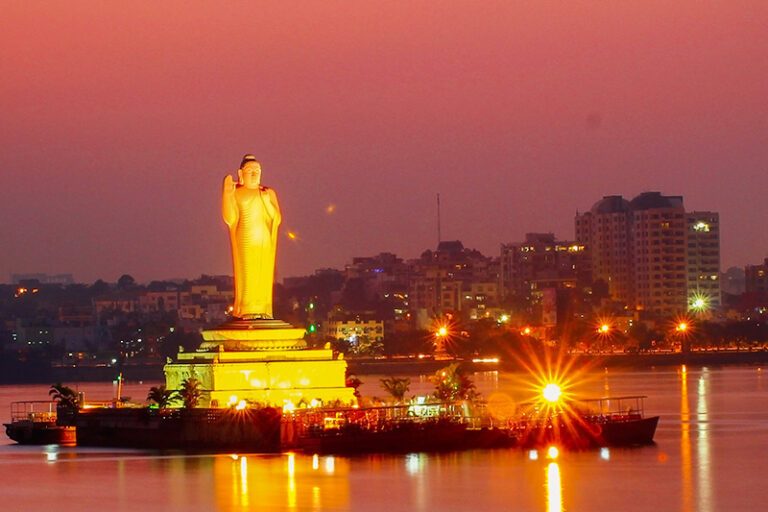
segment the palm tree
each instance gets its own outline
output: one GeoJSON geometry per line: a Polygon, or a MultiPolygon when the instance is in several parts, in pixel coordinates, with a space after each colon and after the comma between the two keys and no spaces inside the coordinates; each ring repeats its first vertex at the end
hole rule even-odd
{"type": "Polygon", "coordinates": [[[463,370],[458,363],[454,363],[446,367],[437,371],[434,377],[436,385],[434,395],[437,398],[444,401],[465,400],[475,399],[478,395],[475,389],[475,386],[471,379],[463,370]]]}
{"type": "Polygon", "coordinates": [[[73,411],[78,409],[78,396],[75,391],[59,382],[50,386],[49,396],[58,403],[56,407],[73,411]]]}
{"type": "Polygon", "coordinates": [[[147,396],[147,401],[154,402],[158,407],[162,409],[167,408],[170,402],[173,398],[174,392],[173,390],[168,390],[165,385],[161,385],[157,387],[151,387],[147,396]]]}
{"type": "Polygon", "coordinates": [[[197,379],[190,377],[182,382],[181,388],[173,393],[173,398],[182,400],[184,408],[193,408],[197,406],[202,394],[201,383],[197,379]]]}
{"type": "Polygon", "coordinates": [[[410,382],[410,378],[405,377],[401,378],[395,377],[389,377],[391,378],[380,379],[380,386],[393,397],[396,403],[402,402],[409,388],[410,382]]]}
{"type": "Polygon", "coordinates": [[[360,379],[354,375],[348,375],[345,380],[345,386],[353,388],[354,390],[353,394],[358,401],[361,401],[361,395],[359,389],[362,383],[360,379]]]}

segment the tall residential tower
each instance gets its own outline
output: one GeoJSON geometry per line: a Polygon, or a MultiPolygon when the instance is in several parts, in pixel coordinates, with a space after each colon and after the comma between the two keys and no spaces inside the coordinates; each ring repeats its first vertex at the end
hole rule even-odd
{"type": "Polygon", "coordinates": [[[665,316],[691,309],[720,306],[719,263],[719,220],[716,212],[685,212],[682,196],[665,196],[658,192],[644,192],[628,202],[620,196],[605,196],[587,212],[575,216],[576,241],[584,244],[591,257],[594,281],[601,280],[607,284],[611,298],[637,310],[643,310],[665,316]]]}

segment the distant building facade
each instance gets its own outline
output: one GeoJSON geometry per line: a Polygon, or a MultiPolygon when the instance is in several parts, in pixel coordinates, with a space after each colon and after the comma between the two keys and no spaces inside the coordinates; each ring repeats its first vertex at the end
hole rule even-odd
{"type": "Polygon", "coordinates": [[[576,242],[585,246],[591,263],[592,281],[602,280],[607,286],[611,297],[620,302],[629,303],[634,301],[630,239],[631,220],[629,202],[620,196],[605,196],[587,212],[575,216],[575,234],[576,242]]]}
{"type": "Polygon", "coordinates": [[[36,281],[42,284],[52,284],[69,285],[74,284],[73,274],[56,274],[34,273],[30,273],[28,274],[11,274],[11,284],[17,285],[29,281],[36,281]]]}
{"type": "Polygon", "coordinates": [[[502,244],[500,258],[500,287],[505,296],[514,295],[520,296],[529,294],[533,291],[551,288],[574,288],[579,283],[588,280],[591,274],[589,257],[584,244],[571,241],[556,241],[553,233],[527,233],[523,243],[502,244]]]}
{"type": "Polygon", "coordinates": [[[686,214],[687,278],[687,297],[689,309],[696,309],[703,305],[716,308],[721,306],[720,242],[719,214],[715,212],[703,211],[694,211],[686,214]]]}
{"type": "Polygon", "coordinates": [[[745,285],[746,293],[751,294],[768,295],[768,258],[765,258],[764,263],[760,265],[747,265],[745,268],[745,285]]]}
{"type": "Polygon", "coordinates": [[[632,265],[634,281],[634,307],[639,310],[647,310],[665,316],[685,311],[687,302],[686,263],[686,232],[685,213],[682,196],[665,196],[657,192],[645,192],[630,200],[632,265]]]}
{"type": "Polygon", "coordinates": [[[577,242],[584,244],[590,256],[593,280],[603,280],[607,285],[611,298],[637,310],[647,311],[664,316],[686,311],[701,297],[706,297],[708,307],[717,307],[721,304],[719,277],[720,248],[719,241],[719,215],[715,212],[685,212],[682,196],[666,196],[658,192],[644,192],[628,202],[620,196],[605,196],[587,212],[575,216],[575,230],[577,242]]]}

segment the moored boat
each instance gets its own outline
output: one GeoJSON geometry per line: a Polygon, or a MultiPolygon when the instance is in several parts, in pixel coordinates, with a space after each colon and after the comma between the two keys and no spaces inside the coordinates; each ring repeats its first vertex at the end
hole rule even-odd
{"type": "Polygon", "coordinates": [[[294,413],[288,422],[290,435],[284,437],[284,447],[292,447],[310,453],[397,453],[460,450],[478,448],[510,447],[515,445],[515,440],[508,429],[495,428],[483,421],[480,416],[468,416],[464,405],[439,403],[412,405],[301,411],[294,413]]]}
{"type": "Polygon", "coordinates": [[[76,430],[74,426],[58,425],[57,403],[52,401],[21,401],[11,403],[11,422],[4,424],[7,436],[14,441],[20,444],[28,444],[41,445],[45,444],[74,445],[76,441],[76,430]]]}
{"type": "Polygon", "coordinates": [[[605,446],[635,446],[652,444],[659,419],[659,416],[645,417],[643,407],[644,396],[618,396],[584,400],[573,400],[566,405],[561,405],[542,415],[538,409],[523,415],[511,424],[512,431],[519,441],[520,446],[530,448],[554,445],[576,449],[584,449],[605,446]]]}

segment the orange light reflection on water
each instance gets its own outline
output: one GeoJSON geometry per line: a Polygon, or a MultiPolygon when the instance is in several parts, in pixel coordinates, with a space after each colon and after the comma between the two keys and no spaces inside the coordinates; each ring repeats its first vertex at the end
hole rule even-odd
{"type": "Polygon", "coordinates": [[[328,456],[306,456],[301,454],[285,453],[280,455],[218,456],[214,459],[213,475],[215,483],[217,509],[222,510],[249,510],[256,505],[273,510],[302,510],[343,509],[349,506],[349,461],[328,456]]]}
{"type": "Polygon", "coordinates": [[[547,468],[547,512],[563,512],[562,495],[562,489],[559,465],[555,462],[550,462],[547,468]]]}
{"type": "Polygon", "coordinates": [[[681,463],[682,497],[682,510],[686,512],[693,510],[691,463],[690,420],[690,413],[688,391],[688,374],[686,365],[682,365],[680,372],[681,400],[681,463]]]}

